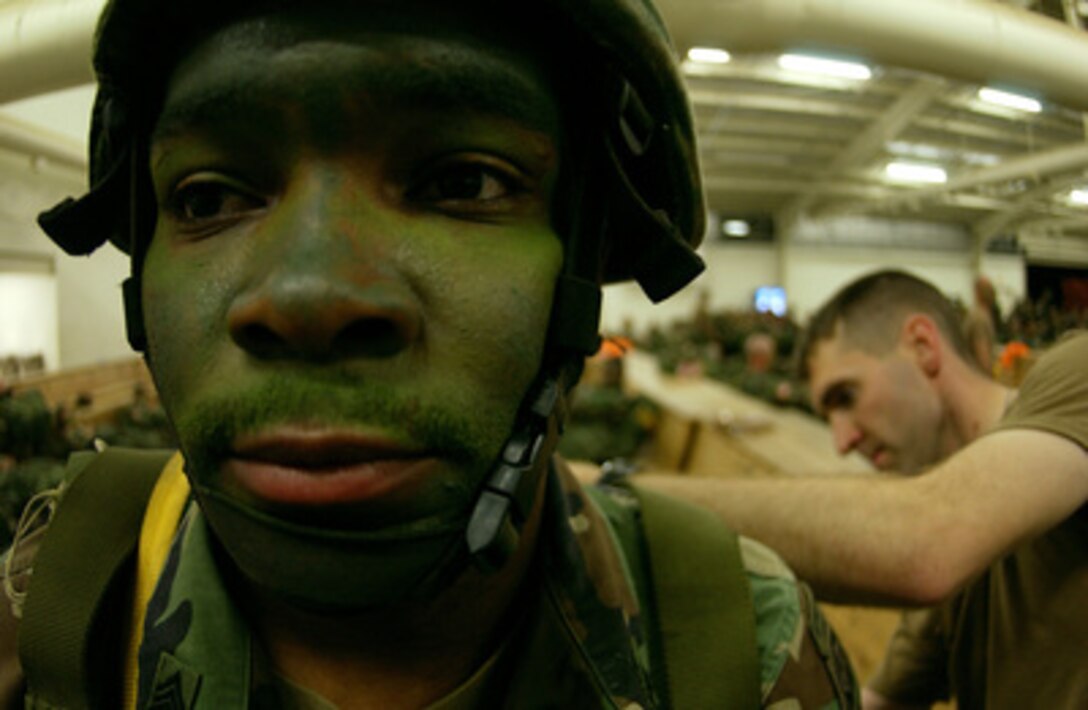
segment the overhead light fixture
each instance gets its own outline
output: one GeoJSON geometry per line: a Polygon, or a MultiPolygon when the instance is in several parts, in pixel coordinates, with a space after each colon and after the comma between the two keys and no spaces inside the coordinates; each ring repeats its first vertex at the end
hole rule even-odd
{"type": "Polygon", "coordinates": [[[858,80],[866,80],[872,78],[872,71],[870,67],[861,63],[800,54],[782,54],[777,61],[780,67],[787,70],[834,77],[858,80]]]}
{"type": "Polygon", "coordinates": [[[952,149],[919,143],[912,143],[904,141],[892,141],[885,144],[885,150],[895,158],[903,158],[909,160],[921,161],[925,163],[954,161],[958,160],[970,165],[982,165],[987,166],[999,164],[1003,158],[996,154],[952,149]]]}
{"type": "Polygon", "coordinates": [[[724,221],[722,228],[723,233],[727,236],[735,238],[743,238],[748,237],[751,233],[751,226],[747,221],[734,219],[724,221]]]}
{"type": "Polygon", "coordinates": [[[1039,113],[1043,109],[1040,101],[1031,97],[983,86],[978,93],[978,97],[983,101],[991,104],[1033,113],[1039,113]]]}
{"type": "Polygon", "coordinates": [[[997,154],[966,151],[960,155],[963,162],[969,165],[990,166],[996,165],[1002,162],[1002,157],[997,154]]]}
{"type": "Polygon", "coordinates": [[[919,143],[912,143],[904,141],[890,141],[885,146],[887,151],[898,157],[903,157],[926,160],[938,160],[945,156],[946,152],[936,146],[919,143]]]}
{"type": "Polygon", "coordinates": [[[947,182],[947,172],[939,166],[904,162],[893,162],[886,165],[885,173],[890,179],[907,182],[938,184],[947,182]]]}
{"type": "Polygon", "coordinates": [[[1069,199],[1071,203],[1078,205],[1088,206],[1088,189],[1077,189],[1070,192],[1069,199]]]}
{"type": "Polygon", "coordinates": [[[692,47],[687,54],[687,59],[693,62],[712,64],[723,64],[727,63],[731,60],[731,56],[729,52],[723,49],[706,47],[692,47]]]}

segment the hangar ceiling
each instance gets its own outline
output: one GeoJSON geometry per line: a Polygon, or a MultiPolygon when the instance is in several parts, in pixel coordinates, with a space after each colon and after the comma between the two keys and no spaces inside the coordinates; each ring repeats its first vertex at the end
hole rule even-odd
{"type": "Polygon", "coordinates": [[[1026,226],[1063,222],[1070,231],[1088,229],[1088,206],[1077,206],[1070,196],[1078,189],[1088,190],[1088,145],[1081,113],[1049,104],[1036,113],[990,105],[978,97],[979,86],[903,69],[874,66],[871,79],[827,80],[779,68],[776,55],[746,55],[720,66],[685,63],[697,120],[702,161],[710,204],[724,214],[773,215],[781,225],[799,214],[857,213],[916,217],[967,224],[986,239],[1026,226]],[[946,182],[912,181],[887,174],[891,163],[944,169],[946,182]]]}
{"type": "MultiPolygon", "coordinates": [[[[1088,3],[1083,0],[797,0],[657,0],[682,56],[697,45],[730,52],[728,63],[684,60],[684,72],[691,89],[710,208],[726,219],[752,219],[774,224],[782,235],[802,216],[873,215],[949,222],[967,227],[980,245],[1034,233],[1088,237],[1088,124],[1081,112],[1088,109],[1088,37],[1082,29],[1088,3]],[[785,53],[855,61],[869,73],[865,78],[844,78],[781,65],[785,53]],[[1039,100],[1038,110],[996,105],[979,96],[982,88],[1002,89],[1039,100]],[[930,168],[926,182],[889,175],[890,163],[930,168]]],[[[103,0],[0,0],[0,102],[30,95],[16,83],[33,80],[42,91],[86,82],[86,59],[92,20],[103,0]],[[53,29],[22,56],[10,37],[25,41],[34,22],[53,29]],[[47,59],[60,67],[33,73],[47,59]]],[[[0,114],[0,151],[71,169],[80,167],[82,150],[41,129],[0,114]]]]}
{"type": "MultiPolygon", "coordinates": [[[[726,218],[771,218],[781,234],[799,217],[856,214],[952,222],[967,227],[982,245],[1027,234],[1063,234],[1088,238],[1088,124],[1082,112],[1088,105],[1062,105],[1079,92],[1078,75],[1065,87],[1047,87],[1045,77],[1023,75],[1004,82],[999,71],[989,72],[966,50],[958,57],[927,36],[884,51],[881,37],[863,38],[863,34],[920,24],[924,33],[941,34],[943,22],[962,27],[966,44],[975,21],[1010,45],[1026,34],[1002,24],[1027,20],[1028,40],[1045,42],[1050,31],[1084,60],[1076,69],[1088,89],[1088,37],[1082,29],[1088,3],[1063,0],[996,2],[914,0],[913,11],[929,4],[930,16],[857,19],[848,0],[833,2],[723,0],[717,4],[689,0],[659,0],[681,55],[695,46],[719,48],[731,55],[726,63],[685,59],[683,66],[691,91],[710,206],[726,218]],[[782,54],[849,60],[845,70],[861,74],[850,79],[812,70],[783,67],[782,54]],[[1035,98],[1038,104],[1020,108],[994,104],[979,94],[982,89],[1001,89],[1017,98],[1035,98]],[[757,20],[754,33],[742,25],[735,31],[709,32],[714,11],[722,26],[746,6],[744,18],[757,20]],[[910,180],[888,174],[890,163],[941,169],[910,180]],[[761,27],[778,19],[797,23],[799,32],[761,27]],[[977,17],[942,16],[940,4],[952,11],[971,10],[977,17]],[[880,56],[906,57],[913,66],[881,62],[880,56]],[[833,26],[852,24],[836,38],[833,26]],[[1060,102],[1048,97],[1048,88],[1063,96],[1060,102]]],[[[889,9],[905,3],[869,3],[889,9]]],[[[1043,76],[1051,70],[1040,64],[1034,71],[1043,76]]]]}

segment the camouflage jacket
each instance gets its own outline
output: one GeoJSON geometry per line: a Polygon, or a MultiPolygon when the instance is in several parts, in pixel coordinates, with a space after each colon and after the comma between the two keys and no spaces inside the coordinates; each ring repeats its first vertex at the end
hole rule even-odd
{"type": "MultiPolygon", "coordinates": [[[[651,685],[639,602],[607,516],[560,462],[546,509],[550,523],[543,549],[545,588],[539,599],[540,612],[530,617],[528,638],[547,638],[549,644],[526,643],[503,707],[535,707],[532,698],[547,698],[546,707],[658,707],[651,685]]],[[[763,707],[816,708],[850,708],[858,706],[856,682],[848,661],[806,585],[798,581],[777,555],[758,543],[741,538],[741,551],[755,607],[763,707]]],[[[599,492],[618,501],[614,508],[636,515],[634,498],[623,489],[604,487],[599,492]]]]}

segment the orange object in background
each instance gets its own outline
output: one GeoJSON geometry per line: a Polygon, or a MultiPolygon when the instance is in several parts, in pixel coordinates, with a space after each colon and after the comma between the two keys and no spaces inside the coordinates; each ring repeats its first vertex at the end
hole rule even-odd
{"type": "Polygon", "coordinates": [[[1016,365],[1016,360],[1027,358],[1031,353],[1031,348],[1025,343],[1018,341],[1012,341],[1005,345],[1001,353],[999,361],[1000,366],[1007,370],[1013,369],[1016,365]]]}
{"type": "Polygon", "coordinates": [[[609,337],[603,338],[599,349],[594,358],[608,359],[621,358],[630,350],[634,347],[633,341],[627,337],[619,336],[609,337]]]}

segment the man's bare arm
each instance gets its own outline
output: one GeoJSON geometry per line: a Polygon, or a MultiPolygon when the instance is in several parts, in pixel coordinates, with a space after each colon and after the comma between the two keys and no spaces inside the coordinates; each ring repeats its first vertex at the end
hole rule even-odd
{"type": "Polygon", "coordinates": [[[1088,452],[1066,438],[1036,430],[1006,430],[982,437],[928,473],[911,479],[888,475],[767,479],[716,479],[641,474],[637,482],[715,510],[731,527],[776,549],[800,576],[808,580],[822,599],[839,602],[902,605],[929,605],[947,598],[973,576],[1023,540],[1040,534],[1070,515],[1088,499],[1088,452]]]}

